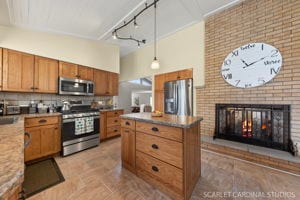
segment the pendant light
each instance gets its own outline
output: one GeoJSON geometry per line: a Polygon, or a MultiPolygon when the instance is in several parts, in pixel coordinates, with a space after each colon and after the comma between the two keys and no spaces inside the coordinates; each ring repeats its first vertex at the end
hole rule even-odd
{"type": "Polygon", "coordinates": [[[160,67],[159,61],[158,60],[156,56],[157,46],[157,29],[156,31],[157,27],[156,14],[156,6],[157,0],[154,0],[154,58],[151,64],[151,69],[159,69],[160,67]]]}

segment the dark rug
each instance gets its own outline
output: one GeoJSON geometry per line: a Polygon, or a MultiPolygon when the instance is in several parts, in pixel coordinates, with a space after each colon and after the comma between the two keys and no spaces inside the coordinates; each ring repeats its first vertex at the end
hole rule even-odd
{"type": "Polygon", "coordinates": [[[42,191],[53,186],[62,182],[65,180],[57,164],[53,158],[51,158],[46,160],[40,161],[34,163],[26,164],[24,181],[23,186],[26,197],[29,197],[42,191]]]}

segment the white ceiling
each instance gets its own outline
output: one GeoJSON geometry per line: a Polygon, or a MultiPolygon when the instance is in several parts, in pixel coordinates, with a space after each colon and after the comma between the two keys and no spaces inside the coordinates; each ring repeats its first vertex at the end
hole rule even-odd
{"type": "MultiPolygon", "coordinates": [[[[113,40],[110,33],[117,27],[123,24],[123,21],[131,18],[142,9],[144,8],[146,1],[149,5],[154,0],[59,0],[0,0],[0,25],[9,26],[13,26],[40,31],[57,33],[95,40],[100,40],[120,45],[121,55],[125,55],[137,49],[137,43],[130,41],[123,41],[113,40]]],[[[159,39],[203,19],[205,16],[238,3],[241,0],[159,0],[158,5],[157,14],[158,26],[157,30],[159,39]]],[[[132,25],[123,29],[118,34],[125,37],[131,35],[139,39],[146,39],[148,44],[153,42],[153,7],[142,14],[137,20],[140,28],[136,29],[132,25]]]]}

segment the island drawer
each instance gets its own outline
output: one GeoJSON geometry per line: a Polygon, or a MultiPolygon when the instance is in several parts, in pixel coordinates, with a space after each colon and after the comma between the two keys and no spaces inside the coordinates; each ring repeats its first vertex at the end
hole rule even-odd
{"type": "Polygon", "coordinates": [[[126,119],[121,119],[121,126],[125,128],[129,128],[133,130],[135,130],[135,124],[136,124],[134,120],[126,119]]]}
{"type": "Polygon", "coordinates": [[[177,141],[182,142],[183,138],[182,131],[182,129],[177,127],[173,127],[155,124],[142,122],[136,122],[136,130],[142,132],[157,136],[173,140],[177,141]]]}
{"type": "Polygon", "coordinates": [[[59,117],[55,117],[57,116],[53,117],[46,117],[30,118],[25,118],[25,127],[31,127],[44,125],[57,124],[59,123],[59,117]]]}
{"type": "Polygon", "coordinates": [[[107,127],[116,126],[120,125],[120,118],[118,117],[110,117],[108,118],[107,119],[107,127]]]}
{"type": "Polygon", "coordinates": [[[158,184],[158,186],[162,185],[172,190],[177,193],[182,194],[183,194],[183,171],[173,166],[147,155],[138,151],[136,153],[136,164],[137,174],[142,177],[146,178],[146,179],[158,184]]]}
{"type": "Polygon", "coordinates": [[[144,153],[152,156],[160,160],[175,166],[182,169],[183,167],[183,145],[182,143],[166,139],[154,136],[140,132],[136,132],[136,149],[144,153]]]}
{"type": "Polygon", "coordinates": [[[120,126],[113,126],[111,127],[107,127],[107,137],[111,137],[115,136],[120,135],[120,128],[121,130],[120,126]]]}
{"type": "Polygon", "coordinates": [[[107,113],[107,117],[118,117],[123,114],[123,110],[117,110],[115,111],[108,111],[107,113]]]}

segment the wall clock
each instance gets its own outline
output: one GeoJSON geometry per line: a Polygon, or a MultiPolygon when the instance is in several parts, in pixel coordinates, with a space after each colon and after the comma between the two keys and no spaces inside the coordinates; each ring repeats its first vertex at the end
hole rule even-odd
{"type": "Polygon", "coordinates": [[[249,43],[238,48],[229,53],[225,59],[222,65],[221,69],[221,73],[224,80],[231,85],[236,87],[243,88],[257,87],[266,83],[273,79],[279,72],[281,68],[282,64],[282,57],[278,49],[268,44],[262,43],[249,43]]]}

